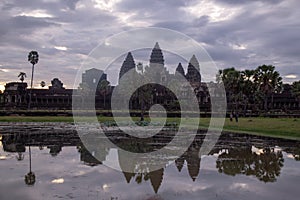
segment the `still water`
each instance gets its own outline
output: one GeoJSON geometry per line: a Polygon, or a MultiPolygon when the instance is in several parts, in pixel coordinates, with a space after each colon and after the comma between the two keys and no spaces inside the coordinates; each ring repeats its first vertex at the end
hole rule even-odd
{"type": "MultiPolygon", "coordinates": [[[[167,199],[249,199],[270,199],[274,200],[291,199],[298,199],[300,195],[299,185],[300,181],[300,141],[278,139],[240,134],[223,133],[215,146],[208,155],[198,157],[201,144],[201,136],[195,140],[188,150],[172,164],[156,171],[147,173],[143,172],[136,174],[117,171],[106,166],[105,163],[112,158],[117,158],[118,153],[116,149],[99,147],[97,151],[91,153],[85,148],[72,125],[60,123],[44,124],[0,124],[0,200],[16,199],[31,200],[73,199],[98,200],[105,200],[140,199],[144,200],[167,199]],[[94,154],[98,154],[97,159],[94,154]]],[[[139,145],[135,142],[129,141],[134,148],[143,149],[145,145],[139,145]]]]}

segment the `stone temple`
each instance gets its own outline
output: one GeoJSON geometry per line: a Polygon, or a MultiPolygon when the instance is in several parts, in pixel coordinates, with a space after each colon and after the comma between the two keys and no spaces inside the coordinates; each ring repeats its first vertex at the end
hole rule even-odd
{"type": "MultiPolygon", "coordinates": [[[[95,110],[110,109],[111,96],[113,91],[116,86],[111,86],[107,79],[107,74],[101,70],[91,68],[82,74],[82,82],[78,88],[74,89],[66,89],[58,78],[53,79],[47,89],[41,88],[36,88],[30,89],[26,82],[11,82],[6,84],[4,92],[0,94],[0,105],[3,110],[26,110],[29,102],[29,94],[32,93],[31,109],[36,110],[72,110],[72,95],[80,94],[80,91],[92,91],[95,96],[95,110]]],[[[165,66],[165,60],[162,49],[160,47],[158,42],[156,42],[149,56],[149,64],[146,66],[141,66],[135,62],[133,54],[129,51],[121,67],[118,76],[119,80],[127,73],[131,70],[138,75],[150,73],[155,77],[157,85],[146,88],[141,88],[141,90],[148,91],[147,98],[149,105],[156,104],[160,104],[171,111],[175,111],[179,109],[177,100],[172,92],[161,86],[169,83],[181,77],[185,78],[192,87],[197,98],[201,112],[209,113],[211,108],[210,101],[210,95],[208,89],[208,85],[212,88],[217,86],[214,82],[207,83],[201,82],[201,66],[195,55],[191,55],[186,72],[182,63],[178,63],[174,74],[171,74],[165,66]]],[[[272,102],[271,108],[275,109],[296,110],[300,110],[300,104],[297,98],[292,95],[290,85],[284,84],[282,93],[274,93],[269,102],[272,102]]],[[[137,97],[137,95],[133,95],[129,107],[137,110],[141,108],[141,102],[143,99],[137,97]]],[[[184,91],[185,84],[179,83],[178,88],[184,91]]],[[[252,110],[253,105],[247,105],[247,110],[252,110]]],[[[83,104],[86,103],[84,96],[80,98],[83,104]]]]}
{"type": "MultiPolygon", "coordinates": [[[[164,59],[163,53],[160,47],[158,42],[156,42],[154,47],[151,52],[149,63],[149,65],[145,67],[145,71],[155,71],[155,73],[159,73],[158,75],[160,79],[161,82],[166,82],[169,78],[169,80],[173,78],[176,73],[180,73],[183,76],[194,86],[200,86],[201,84],[200,66],[198,61],[195,55],[192,56],[189,62],[187,69],[187,73],[184,72],[184,69],[181,63],[178,64],[175,74],[170,74],[164,64],[165,60],[164,59]]],[[[119,79],[126,73],[130,70],[135,69],[136,69],[136,65],[134,59],[134,58],[131,52],[128,52],[128,53],[121,67],[119,74],[119,79]]]]}

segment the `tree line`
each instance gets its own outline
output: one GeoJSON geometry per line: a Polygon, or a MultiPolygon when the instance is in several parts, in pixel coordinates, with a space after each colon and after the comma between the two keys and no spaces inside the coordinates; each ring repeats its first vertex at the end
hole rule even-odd
{"type": "MultiPolygon", "coordinates": [[[[220,70],[216,76],[216,81],[219,83],[223,82],[226,91],[228,104],[229,105],[228,110],[237,110],[242,107],[246,110],[248,104],[257,105],[262,105],[263,110],[266,112],[269,110],[268,104],[273,95],[277,93],[281,93],[283,90],[283,85],[282,78],[279,72],[275,70],[275,66],[271,65],[262,65],[253,70],[237,70],[233,67],[220,70]]],[[[292,95],[300,101],[300,81],[295,81],[291,86],[292,95]]]]}

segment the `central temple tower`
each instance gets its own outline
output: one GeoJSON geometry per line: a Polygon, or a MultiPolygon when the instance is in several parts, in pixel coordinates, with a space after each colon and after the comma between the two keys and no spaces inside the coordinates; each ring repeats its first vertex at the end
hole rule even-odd
{"type": "Polygon", "coordinates": [[[162,51],[159,46],[158,42],[157,41],[153,49],[152,50],[150,58],[150,67],[161,65],[163,68],[164,64],[164,60],[162,51]]]}
{"type": "Polygon", "coordinates": [[[154,79],[158,82],[156,83],[165,83],[168,81],[169,73],[165,66],[164,65],[164,60],[163,53],[158,43],[157,41],[153,49],[152,50],[150,57],[150,61],[149,66],[150,67],[146,68],[146,72],[147,72],[153,75],[151,76],[156,78],[154,79]]]}

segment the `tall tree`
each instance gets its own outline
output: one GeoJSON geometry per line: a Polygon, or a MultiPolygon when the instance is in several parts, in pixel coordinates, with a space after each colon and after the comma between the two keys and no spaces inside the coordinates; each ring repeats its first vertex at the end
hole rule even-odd
{"type": "Polygon", "coordinates": [[[294,83],[293,81],[292,88],[292,94],[300,100],[300,81],[295,81],[294,83]]]}
{"type": "Polygon", "coordinates": [[[300,108],[300,81],[295,81],[297,82],[293,82],[292,87],[292,92],[293,96],[295,96],[298,100],[299,106],[300,108]]]}
{"type": "Polygon", "coordinates": [[[23,83],[23,82],[26,77],[26,73],[24,72],[20,72],[18,76],[20,79],[22,83],[23,83]]]}
{"type": "Polygon", "coordinates": [[[245,71],[241,71],[242,82],[241,83],[242,100],[244,107],[244,115],[246,114],[247,104],[248,106],[251,102],[253,103],[254,101],[253,94],[255,94],[255,84],[253,80],[253,78],[255,71],[253,70],[243,70],[245,71]]]}
{"type": "Polygon", "coordinates": [[[228,69],[219,70],[219,73],[218,73],[216,78],[218,83],[223,82],[226,92],[226,94],[229,96],[227,97],[230,107],[230,109],[238,109],[238,106],[241,95],[241,87],[242,77],[240,71],[239,71],[234,68],[226,68],[228,69]]]}
{"type": "Polygon", "coordinates": [[[255,83],[257,84],[257,88],[261,95],[262,95],[264,104],[263,105],[265,111],[268,111],[268,100],[274,92],[280,92],[282,87],[282,78],[279,73],[279,72],[275,70],[275,66],[271,65],[263,65],[258,67],[255,71],[254,78],[255,83]]]}
{"type": "Polygon", "coordinates": [[[29,99],[28,109],[30,109],[31,103],[32,90],[33,86],[33,82],[34,68],[35,64],[37,64],[39,60],[39,56],[37,51],[31,51],[30,53],[29,51],[28,60],[32,65],[32,70],[31,83],[31,87],[29,99]]]}

